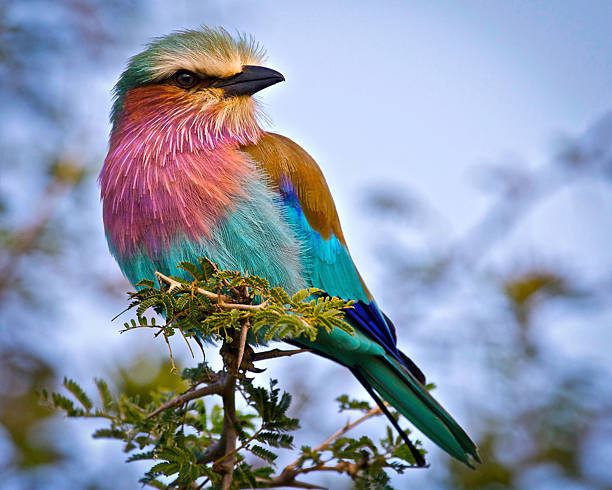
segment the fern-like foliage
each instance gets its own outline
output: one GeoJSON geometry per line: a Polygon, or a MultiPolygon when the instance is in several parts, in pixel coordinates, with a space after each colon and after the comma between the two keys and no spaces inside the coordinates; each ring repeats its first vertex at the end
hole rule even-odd
{"type": "MultiPolygon", "coordinates": [[[[352,328],[344,319],[344,310],[353,303],[326,296],[322,290],[309,288],[290,296],[282,289],[270,287],[265,279],[232,271],[223,271],[204,258],[197,264],[183,263],[179,266],[191,279],[160,277],[161,284],[142,280],[137,291],[130,294],[130,309],[135,310],[135,318],[125,324],[124,331],[140,328],[151,328],[170,345],[170,338],[179,333],[188,342],[206,340],[220,343],[225,367],[216,373],[204,362],[177,373],[190,388],[181,394],[155,390],[144,400],[137,396],[113,395],[105,381],[96,378],[98,404],[73,380],[65,379],[63,385],[69,396],[44,390],[39,394],[44,403],[63,412],[69,417],[95,417],[107,420],[108,425],[94,432],[93,437],[116,439],[123,443],[128,462],[150,460],[152,465],[139,482],[154,488],[259,488],[300,486],[299,477],[316,471],[335,471],[349,475],[359,488],[389,488],[388,470],[400,472],[415,465],[412,455],[389,427],[384,437],[376,442],[365,436],[352,438],[345,435],[346,430],[316,448],[304,446],[296,451],[292,432],[299,427],[299,421],[289,415],[291,395],[281,390],[275,380],[270,380],[269,387],[257,386],[247,372],[260,372],[255,366],[258,356],[249,344],[304,336],[314,341],[320,329],[332,330],[337,327],[352,334],[352,328]],[[298,453],[295,462],[279,472],[275,466],[279,449],[298,453]],[[248,409],[242,412],[235,409],[235,395],[242,397],[248,409]],[[221,396],[222,404],[204,403],[204,397],[213,394],[221,396]],[[160,313],[166,320],[159,324],[152,312],[160,313]],[[250,343],[244,343],[246,332],[250,343]]],[[[377,414],[367,402],[352,400],[345,395],[338,398],[340,410],[356,410],[365,413],[364,420],[377,414]]]]}

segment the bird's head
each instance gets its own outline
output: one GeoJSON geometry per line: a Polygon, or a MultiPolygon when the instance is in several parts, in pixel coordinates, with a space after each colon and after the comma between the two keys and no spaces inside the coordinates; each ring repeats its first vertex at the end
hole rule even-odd
{"type": "Polygon", "coordinates": [[[284,80],[282,74],[261,65],[264,55],[263,49],[251,38],[243,35],[233,36],[222,28],[213,29],[205,27],[200,30],[185,30],[152,40],[144,51],[133,57],[114,88],[115,99],[111,113],[113,131],[129,132],[137,129],[142,134],[143,127],[159,134],[178,131],[182,134],[195,132],[212,147],[228,139],[240,144],[252,143],[262,133],[256,121],[259,115],[256,102],[251,96],[262,89],[284,80]]]}

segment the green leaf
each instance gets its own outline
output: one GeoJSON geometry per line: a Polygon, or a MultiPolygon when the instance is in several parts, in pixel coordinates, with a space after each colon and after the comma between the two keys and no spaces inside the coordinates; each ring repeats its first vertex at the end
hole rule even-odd
{"type": "Polygon", "coordinates": [[[63,385],[66,389],[72,393],[85,409],[88,414],[93,407],[93,403],[91,400],[86,394],[82,388],[74,381],[68,378],[64,378],[63,385]]]}
{"type": "Polygon", "coordinates": [[[370,404],[366,401],[362,401],[354,399],[350,399],[346,393],[336,398],[340,405],[339,408],[339,412],[342,412],[346,410],[359,410],[364,412],[368,412],[371,408],[370,404]]]}
{"type": "Polygon", "coordinates": [[[104,380],[100,379],[94,379],[104,410],[108,411],[112,408],[113,404],[113,399],[107,384],[104,380]]]}
{"type": "Polygon", "coordinates": [[[323,291],[317,288],[306,288],[308,289],[303,289],[294,294],[291,298],[292,303],[300,303],[310,296],[315,294],[322,293],[323,291]]]}
{"type": "Polygon", "coordinates": [[[85,416],[85,412],[81,409],[76,409],[73,402],[69,399],[62,395],[54,392],[51,396],[54,408],[58,408],[64,410],[67,416],[72,417],[80,417],[85,416]]]}
{"type": "Polygon", "coordinates": [[[123,440],[127,438],[127,435],[122,431],[118,429],[103,428],[95,431],[92,436],[95,439],[106,438],[123,440]]]}
{"type": "Polygon", "coordinates": [[[281,305],[287,305],[292,303],[291,299],[287,293],[283,289],[278,287],[271,288],[271,296],[273,300],[277,303],[281,305]]]}
{"type": "MultiPolygon", "coordinates": [[[[406,445],[402,444],[396,449],[392,452],[392,456],[407,462],[411,465],[415,465],[416,462],[410,450],[406,445]]],[[[425,451],[421,448],[416,449],[424,455],[425,451]]]]}
{"type": "Polygon", "coordinates": [[[155,286],[155,282],[150,280],[144,279],[143,279],[136,285],[145,288],[153,289],[155,286]]]}
{"type": "Polygon", "coordinates": [[[126,462],[130,462],[143,460],[154,459],[155,457],[155,451],[149,451],[145,452],[137,453],[131,455],[126,461],[126,462]]]}
{"type": "Polygon", "coordinates": [[[150,479],[145,477],[140,480],[140,483],[147,485],[160,490],[165,490],[168,488],[167,484],[163,483],[157,479],[151,478],[150,479]]]}
{"type": "Polygon", "coordinates": [[[155,465],[150,469],[150,473],[155,474],[163,474],[166,476],[170,476],[178,472],[180,468],[176,463],[164,461],[159,463],[155,465]]]}
{"type": "Polygon", "coordinates": [[[262,459],[268,462],[272,463],[276,460],[278,456],[273,452],[262,447],[258,445],[254,445],[249,448],[250,452],[262,459]]]}
{"type": "Polygon", "coordinates": [[[233,482],[239,488],[249,487],[250,488],[257,488],[257,482],[256,477],[253,473],[251,469],[250,465],[243,462],[235,467],[235,470],[233,482]]]}
{"type": "Polygon", "coordinates": [[[187,261],[179,262],[178,268],[184,270],[191,275],[194,280],[203,280],[204,278],[203,274],[199,267],[187,261]]]}
{"type": "Polygon", "coordinates": [[[260,442],[264,442],[272,447],[292,449],[293,447],[293,436],[286,434],[280,434],[275,432],[263,431],[257,436],[256,440],[260,442]]]}

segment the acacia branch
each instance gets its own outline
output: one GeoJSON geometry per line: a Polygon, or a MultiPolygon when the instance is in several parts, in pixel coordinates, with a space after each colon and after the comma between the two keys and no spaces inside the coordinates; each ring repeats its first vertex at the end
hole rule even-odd
{"type": "Polygon", "coordinates": [[[264,488],[276,488],[281,487],[298,488],[318,490],[326,490],[326,487],[322,487],[317,485],[299,481],[295,480],[289,481],[285,481],[277,480],[278,477],[270,480],[261,477],[257,477],[256,480],[259,483],[266,485],[264,488]]]}
{"type": "MultiPolygon", "coordinates": [[[[199,287],[193,289],[200,294],[214,301],[221,307],[230,309],[247,310],[259,310],[268,306],[267,301],[257,305],[245,304],[230,303],[231,298],[220,293],[214,293],[199,287]]],[[[169,291],[185,286],[186,285],[165,275],[158,271],[154,273],[159,279],[169,285],[169,291]]]]}
{"type": "MultiPolygon", "coordinates": [[[[278,476],[268,479],[258,479],[259,483],[266,484],[269,488],[282,487],[307,488],[316,489],[323,488],[317,486],[295,480],[297,475],[308,473],[315,471],[334,471],[340,473],[345,473],[354,474],[357,469],[355,465],[347,462],[341,461],[335,466],[324,466],[328,462],[323,462],[307,468],[297,468],[300,463],[300,458],[286,466],[278,476]]],[[[381,410],[377,405],[361,417],[352,422],[347,422],[345,426],[334,433],[327,438],[312,451],[315,452],[320,452],[328,449],[331,443],[332,443],[347,432],[358,425],[371,418],[382,414],[381,410]]]]}
{"type": "MultiPolygon", "coordinates": [[[[290,356],[312,350],[301,348],[290,350],[273,349],[255,354],[247,343],[248,332],[251,326],[250,315],[245,315],[240,320],[240,334],[238,338],[224,342],[221,351],[224,367],[219,379],[208,385],[198,389],[192,389],[165,403],[147,416],[147,420],[168,409],[185,404],[191,400],[213,394],[219,395],[223,402],[223,425],[220,436],[216,439],[212,440],[205,452],[196,459],[200,465],[210,464],[213,471],[220,475],[221,479],[219,485],[222,490],[229,490],[232,484],[237,454],[251,443],[262,432],[263,426],[239,445],[238,440],[241,422],[237,416],[235,404],[235,393],[241,378],[240,369],[244,361],[247,366],[246,371],[253,368],[253,362],[263,360],[290,356]]],[[[167,276],[160,272],[155,272],[160,284],[167,283],[169,293],[188,289],[209,299],[221,308],[256,311],[268,307],[268,302],[253,306],[249,289],[246,285],[241,289],[231,288],[225,283],[229,293],[235,293],[236,297],[221,294],[221,290],[214,292],[198,287],[196,283],[188,284],[167,276]]],[[[362,466],[344,461],[338,461],[334,467],[328,463],[335,458],[324,461],[318,461],[306,468],[299,468],[301,458],[288,465],[277,477],[257,479],[260,485],[271,487],[286,487],[316,489],[323,488],[317,485],[296,480],[296,475],[319,471],[329,471],[354,475],[362,466]]],[[[314,452],[320,452],[330,448],[331,443],[356,426],[368,419],[382,412],[377,407],[369,410],[366,414],[337,431],[315,448],[314,452]]],[[[304,318],[297,316],[305,326],[311,326],[304,318]]]]}
{"type": "Polygon", "coordinates": [[[266,351],[252,354],[252,360],[253,362],[275,358],[290,356],[301,353],[306,352],[311,352],[311,349],[299,349],[289,350],[274,349],[266,351]]]}
{"type": "Polygon", "coordinates": [[[242,363],[243,357],[244,355],[248,331],[250,327],[250,323],[247,318],[247,320],[245,320],[241,330],[240,337],[239,351],[238,352],[236,366],[236,370],[239,370],[242,363]]]}
{"type": "Polygon", "coordinates": [[[213,466],[221,462],[227,458],[234,455],[246,447],[254,440],[255,440],[264,429],[262,425],[258,430],[254,432],[252,436],[250,437],[238,447],[218,458],[213,464],[213,466]]]}
{"type": "MultiPolygon", "coordinates": [[[[348,422],[344,427],[338,430],[338,431],[331,435],[318,446],[312,450],[315,452],[320,452],[328,449],[330,444],[350,430],[360,424],[372,417],[375,416],[381,415],[382,413],[381,409],[377,406],[368,411],[368,412],[361,417],[352,422],[348,422]]],[[[299,459],[287,466],[287,468],[292,468],[296,467],[299,463],[299,459]]]]}
{"type": "Polygon", "coordinates": [[[214,394],[222,395],[228,383],[227,376],[222,376],[220,379],[213,383],[198,389],[188,391],[180,395],[165,403],[149,414],[145,419],[149,419],[170,408],[182,405],[187,402],[194,399],[214,394]]]}
{"type": "Polygon", "coordinates": [[[235,456],[236,442],[238,435],[236,427],[240,423],[237,416],[235,404],[236,376],[239,365],[233,370],[232,366],[236,359],[235,355],[230,349],[222,350],[224,365],[228,371],[227,380],[222,393],[224,416],[224,422],[221,437],[219,441],[218,449],[224,456],[219,460],[214,462],[213,469],[222,475],[221,490],[229,490],[232,484],[235,461],[235,456]]]}

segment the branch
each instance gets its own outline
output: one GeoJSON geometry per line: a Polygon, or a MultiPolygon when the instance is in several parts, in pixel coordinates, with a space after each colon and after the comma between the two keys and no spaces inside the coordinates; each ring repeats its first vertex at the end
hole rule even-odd
{"type": "MultiPolygon", "coordinates": [[[[266,484],[269,488],[280,487],[309,488],[314,489],[319,489],[320,487],[306,483],[296,481],[295,478],[300,473],[304,474],[314,471],[335,471],[339,473],[346,472],[350,474],[354,469],[352,464],[345,462],[340,462],[335,466],[325,466],[325,461],[311,467],[302,469],[297,467],[300,463],[300,457],[298,459],[286,466],[278,476],[268,479],[258,479],[259,483],[266,484]]],[[[342,428],[327,438],[312,451],[314,452],[320,452],[329,448],[330,444],[350,430],[370,418],[382,414],[381,410],[378,406],[371,409],[361,417],[353,422],[349,422],[342,428]]]]}
{"type": "Polygon", "coordinates": [[[239,370],[243,359],[247,337],[247,334],[250,327],[250,323],[247,318],[247,320],[245,320],[241,330],[240,336],[240,340],[239,349],[237,357],[236,370],[239,370]]]}
{"type": "Polygon", "coordinates": [[[227,458],[237,453],[241,450],[248,446],[253,440],[255,440],[264,429],[262,425],[258,430],[254,432],[252,436],[250,437],[238,447],[220,457],[215,461],[214,460],[213,466],[221,462],[227,458]]]}
{"type": "Polygon", "coordinates": [[[290,356],[301,353],[306,352],[311,352],[311,349],[301,349],[289,350],[273,349],[271,350],[252,354],[252,361],[254,362],[269,359],[290,356]]]}
{"type": "Polygon", "coordinates": [[[182,405],[187,402],[194,399],[213,394],[222,395],[228,382],[228,376],[222,376],[219,380],[204,387],[186,392],[163,404],[154,411],[147,415],[146,419],[149,419],[170,408],[182,405]]]}
{"type": "MultiPolygon", "coordinates": [[[[330,444],[337,439],[356,426],[362,423],[371,417],[381,415],[382,413],[381,409],[377,406],[368,411],[368,412],[358,419],[353,422],[349,422],[342,428],[330,436],[324,441],[320,445],[312,450],[316,452],[320,452],[328,449],[330,444]]],[[[299,459],[287,466],[287,468],[292,468],[299,464],[299,459]]]]}
{"type": "MultiPolygon", "coordinates": [[[[224,414],[224,421],[221,438],[219,442],[219,450],[225,455],[218,463],[216,460],[212,467],[216,471],[222,475],[221,490],[229,490],[232,484],[235,461],[234,453],[236,446],[237,433],[236,426],[239,422],[236,412],[235,402],[236,380],[236,375],[239,365],[237,365],[235,371],[228,369],[228,373],[226,377],[226,382],[222,394],[224,414]]],[[[227,349],[224,354],[222,349],[223,360],[226,369],[232,366],[232,361],[236,359],[227,349]]]]}
{"type": "MultiPolygon", "coordinates": [[[[198,288],[194,288],[198,293],[203,295],[208,298],[216,301],[219,306],[225,308],[243,310],[259,310],[268,306],[267,301],[257,305],[244,304],[228,303],[231,299],[230,297],[217,293],[213,293],[202,288],[196,287],[198,288]]],[[[169,291],[186,285],[165,275],[158,271],[154,273],[160,280],[166,283],[170,286],[169,291]]]]}
{"type": "Polygon", "coordinates": [[[263,488],[276,488],[280,487],[299,488],[318,490],[326,490],[326,487],[322,487],[317,485],[299,481],[295,480],[289,481],[284,481],[278,480],[277,482],[278,477],[271,480],[265,479],[257,476],[256,481],[267,486],[263,488]]]}

